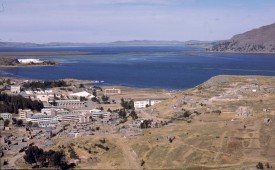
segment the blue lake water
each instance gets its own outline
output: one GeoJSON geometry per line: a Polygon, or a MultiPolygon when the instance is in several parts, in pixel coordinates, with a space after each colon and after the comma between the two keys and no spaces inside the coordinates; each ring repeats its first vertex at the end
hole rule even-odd
{"type": "MultiPolygon", "coordinates": [[[[213,76],[220,75],[256,75],[275,76],[275,54],[230,54],[208,53],[201,49],[179,46],[104,46],[100,47],[65,47],[53,48],[0,48],[0,51],[70,51],[87,52],[91,53],[90,55],[78,56],[62,56],[40,57],[39,58],[59,61],[60,65],[52,67],[13,68],[0,71],[0,76],[6,76],[23,78],[28,79],[43,79],[50,80],[66,78],[72,78],[104,81],[103,85],[120,85],[134,87],[163,88],[168,89],[183,89],[193,87],[205,81],[213,76]]],[[[20,56],[15,57],[22,58],[20,56]]]]}

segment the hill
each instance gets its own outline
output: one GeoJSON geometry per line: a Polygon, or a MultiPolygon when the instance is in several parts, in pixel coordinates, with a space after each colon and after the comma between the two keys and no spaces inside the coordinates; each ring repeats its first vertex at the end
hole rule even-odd
{"type": "Polygon", "coordinates": [[[119,133],[98,136],[77,138],[63,140],[59,139],[52,149],[58,148],[62,146],[66,148],[73,146],[77,154],[80,155],[81,162],[77,168],[100,169],[107,169],[111,168],[122,169],[255,169],[257,164],[261,161],[266,169],[267,164],[275,167],[275,138],[273,134],[275,133],[275,108],[274,104],[275,96],[275,77],[247,76],[222,76],[214,77],[202,84],[194,88],[185,91],[181,91],[172,98],[168,100],[147,108],[144,112],[148,112],[153,117],[155,116],[165,121],[171,120],[175,123],[165,126],[154,128],[143,129],[143,135],[127,137],[127,133],[123,134],[119,133]],[[102,145],[110,147],[108,151],[98,147],[94,144],[100,144],[103,138],[107,140],[102,145]],[[173,137],[173,141],[169,141],[167,137],[173,137]],[[192,114],[184,114],[187,112],[192,114]]]}
{"type": "Polygon", "coordinates": [[[210,51],[217,52],[234,52],[261,53],[274,53],[275,51],[275,23],[273,23],[273,24],[265,26],[240,34],[233,36],[230,40],[222,41],[215,43],[214,44],[210,50],[210,51]]]}

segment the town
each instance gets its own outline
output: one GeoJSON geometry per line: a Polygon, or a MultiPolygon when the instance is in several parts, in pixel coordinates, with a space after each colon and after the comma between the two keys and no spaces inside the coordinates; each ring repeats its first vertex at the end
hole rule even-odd
{"type": "Polygon", "coordinates": [[[56,168],[67,169],[72,167],[81,168],[128,168],[160,167],[155,165],[154,157],[158,157],[158,153],[169,150],[170,157],[165,153],[166,159],[161,159],[164,165],[168,165],[173,157],[177,157],[177,153],[187,151],[185,157],[179,159],[186,163],[193,160],[192,153],[203,153],[197,158],[203,161],[199,167],[210,165],[218,161],[234,164],[236,160],[242,165],[243,161],[238,155],[243,153],[242,157],[251,162],[249,167],[272,167],[274,155],[266,150],[271,146],[274,146],[274,137],[270,136],[274,131],[274,97],[275,91],[274,80],[266,77],[216,76],[202,84],[190,89],[181,91],[157,89],[134,88],[119,86],[99,86],[98,81],[69,79],[49,81],[29,80],[6,78],[0,78],[0,112],[1,144],[0,148],[1,164],[5,169],[40,168],[56,168]],[[265,156],[254,153],[255,146],[264,150],[265,156]],[[261,138],[270,138],[266,142],[261,138]],[[223,157],[216,157],[219,153],[223,157]],[[250,131],[248,137],[246,131],[250,131]],[[252,159],[250,155],[256,155],[252,159]]]}
{"type": "Polygon", "coordinates": [[[132,89],[124,87],[125,89],[95,86],[97,82],[91,83],[91,81],[73,80],[40,81],[3,78],[0,81],[0,107],[1,149],[0,151],[3,158],[1,164],[7,167],[16,168],[14,155],[19,155],[22,157],[25,150],[32,145],[47,147],[53,145],[56,139],[76,138],[94,135],[122,134],[123,138],[129,139],[143,135],[142,128],[155,127],[155,124],[160,124],[160,120],[142,111],[144,109],[159,103],[171,97],[173,93],[159,90],[150,94],[147,90],[135,92],[132,89]]]}

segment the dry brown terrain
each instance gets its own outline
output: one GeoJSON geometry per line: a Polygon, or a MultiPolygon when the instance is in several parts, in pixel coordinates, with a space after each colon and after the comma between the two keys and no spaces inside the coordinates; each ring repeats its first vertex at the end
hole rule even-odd
{"type": "Polygon", "coordinates": [[[82,156],[82,161],[77,168],[93,168],[97,169],[101,168],[128,169],[195,169],[201,168],[206,169],[255,169],[258,162],[262,162],[265,165],[268,161],[274,168],[275,164],[275,95],[275,77],[218,76],[211,79],[205,83],[192,89],[181,92],[173,98],[148,109],[147,111],[152,110],[157,114],[159,118],[167,120],[174,119],[175,125],[146,129],[143,136],[125,139],[122,134],[117,134],[105,135],[63,140],[58,142],[53,148],[74,143],[74,147],[78,155],[82,156]],[[186,110],[202,112],[201,114],[194,116],[189,123],[180,119],[174,114],[182,111],[186,110]],[[94,143],[100,143],[99,140],[105,138],[107,142],[106,143],[111,150],[107,151],[94,147],[94,143]],[[238,107],[245,107],[249,109],[243,113],[238,112],[238,107]],[[167,135],[176,137],[171,144],[167,139],[167,135]],[[192,98],[186,104],[182,103],[183,99],[192,98]],[[271,120],[269,124],[264,123],[265,117],[271,120]],[[99,153],[90,153],[86,150],[97,150],[99,153]],[[208,104],[201,106],[202,101],[208,104]],[[145,162],[141,167],[141,159],[145,162]],[[219,109],[221,113],[214,111],[219,109]]]}

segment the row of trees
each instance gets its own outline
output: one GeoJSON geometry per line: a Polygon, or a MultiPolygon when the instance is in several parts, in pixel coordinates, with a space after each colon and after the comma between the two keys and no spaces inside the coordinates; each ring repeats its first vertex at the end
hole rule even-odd
{"type": "Polygon", "coordinates": [[[70,86],[63,80],[60,80],[56,81],[36,81],[26,82],[23,84],[23,88],[29,89],[27,88],[34,89],[40,88],[44,90],[44,89],[48,88],[61,87],[65,87],[70,86]]]}
{"type": "Polygon", "coordinates": [[[40,111],[44,107],[42,102],[40,101],[32,101],[31,99],[22,97],[23,96],[17,95],[9,95],[5,93],[1,93],[0,96],[0,112],[5,113],[3,112],[14,113],[18,113],[18,109],[28,109],[40,111]]]}
{"type": "Polygon", "coordinates": [[[40,167],[51,168],[55,168],[68,169],[71,167],[66,163],[65,159],[65,155],[63,150],[57,151],[50,150],[48,151],[44,151],[43,149],[39,148],[36,146],[30,146],[25,152],[24,158],[25,162],[32,165],[34,164],[40,167]]]}

